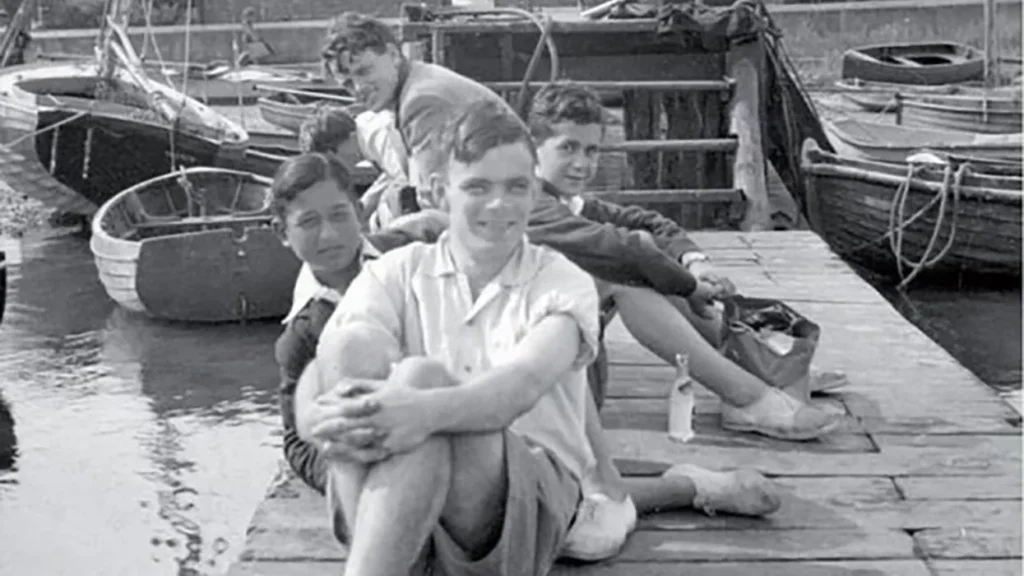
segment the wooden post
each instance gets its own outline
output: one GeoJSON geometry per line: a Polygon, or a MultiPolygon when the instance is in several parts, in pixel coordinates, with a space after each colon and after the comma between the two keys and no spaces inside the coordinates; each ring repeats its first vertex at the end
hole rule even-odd
{"type": "Polygon", "coordinates": [[[738,140],[733,169],[733,185],[742,190],[747,201],[747,209],[740,227],[744,230],[765,230],[771,227],[771,218],[763,154],[760,93],[761,89],[760,71],[765,66],[762,42],[758,40],[733,46],[726,57],[730,76],[736,81],[730,112],[730,131],[738,140]]]}
{"type": "Polygon", "coordinates": [[[985,0],[984,10],[985,85],[990,87],[998,85],[999,81],[998,54],[997,0],[985,0]]]}

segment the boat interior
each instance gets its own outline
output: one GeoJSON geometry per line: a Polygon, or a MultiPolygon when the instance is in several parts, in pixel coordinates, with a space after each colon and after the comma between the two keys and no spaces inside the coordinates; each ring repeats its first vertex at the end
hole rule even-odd
{"type": "Polygon", "coordinates": [[[134,241],[177,234],[218,229],[231,229],[241,237],[249,228],[269,226],[271,218],[271,198],[268,184],[240,173],[211,169],[173,174],[139,185],[133,190],[125,192],[121,200],[112,202],[109,211],[101,216],[101,226],[111,237],[134,241]]]}

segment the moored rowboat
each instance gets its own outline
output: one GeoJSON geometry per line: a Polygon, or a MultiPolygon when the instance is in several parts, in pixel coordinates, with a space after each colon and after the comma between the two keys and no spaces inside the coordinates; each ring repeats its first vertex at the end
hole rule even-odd
{"type": "Polygon", "coordinates": [[[902,163],[914,152],[923,149],[933,150],[959,156],[999,160],[1020,161],[1022,157],[1022,134],[979,134],[959,131],[918,128],[859,120],[851,118],[823,120],[823,125],[831,143],[839,155],[866,160],[894,163],[902,163]]]}
{"type": "Polygon", "coordinates": [[[987,89],[979,85],[967,84],[949,84],[929,86],[865,81],[858,79],[842,79],[835,82],[835,86],[840,92],[843,98],[868,112],[895,112],[898,106],[897,94],[903,97],[923,95],[981,95],[985,94],[1010,96],[1021,93],[1019,87],[1012,87],[987,89]]]}
{"type": "Polygon", "coordinates": [[[154,178],[122,191],[100,208],[92,222],[91,248],[101,280],[109,296],[124,308],[162,319],[192,322],[224,322],[280,317],[287,312],[300,263],[271,229],[270,179],[243,172],[214,168],[193,168],[154,178]]]}
{"type": "Polygon", "coordinates": [[[982,52],[970,46],[952,42],[931,42],[871,45],[848,50],[843,54],[842,77],[872,81],[924,85],[950,84],[982,79],[984,74],[984,56],[982,52]]]}
{"type": "Polygon", "coordinates": [[[902,113],[903,123],[909,126],[958,130],[972,132],[994,134],[1010,134],[1022,132],[1022,113],[1020,97],[953,95],[930,95],[907,98],[902,101],[902,113]]]}
{"type": "Polygon", "coordinates": [[[303,121],[314,113],[318,107],[327,104],[342,106],[354,102],[348,90],[340,87],[304,87],[300,89],[282,91],[260,98],[258,102],[261,116],[267,122],[297,134],[303,121]]]}
{"type": "Polygon", "coordinates": [[[822,151],[813,140],[808,140],[802,152],[802,170],[807,181],[809,219],[813,228],[826,239],[835,251],[881,273],[912,279],[920,270],[935,274],[982,274],[1018,278],[1021,274],[1021,177],[976,173],[970,162],[945,166],[893,164],[857,160],[822,151]]]}

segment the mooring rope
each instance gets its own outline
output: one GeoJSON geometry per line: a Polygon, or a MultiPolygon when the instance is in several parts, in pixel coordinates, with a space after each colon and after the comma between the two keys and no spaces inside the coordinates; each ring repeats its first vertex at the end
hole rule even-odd
{"type": "Polygon", "coordinates": [[[896,289],[903,290],[922,272],[938,263],[948,254],[955,240],[958,224],[962,181],[969,169],[969,163],[959,165],[954,177],[952,165],[947,164],[944,169],[943,182],[939,191],[926,206],[916,212],[915,217],[938,203],[938,212],[931,236],[919,260],[915,261],[908,258],[903,254],[904,233],[909,223],[904,218],[907,201],[913,188],[912,184],[917,168],[914,164],[908,164],[907,180],[897,188],[890,207],[889,231],[890,248],[896,259],[898,272],[901,280],[896,289]],[[953,198],[953,211],[948,237],[944,246],[933,255],[945,218],[947,204],[951,191],[953,198]],[[905,267],[909,268],[909,273],[905,272],[905,267]]]}
{"type": "Polygon", "coordinates": [[[9,142],[2,145],[6,147],[12,148],[22,141],[56,129],[63,125],[68,124],[90,114],[89,110],[80,111],[69,117],[45,127],[23,135],[9,142]]]}

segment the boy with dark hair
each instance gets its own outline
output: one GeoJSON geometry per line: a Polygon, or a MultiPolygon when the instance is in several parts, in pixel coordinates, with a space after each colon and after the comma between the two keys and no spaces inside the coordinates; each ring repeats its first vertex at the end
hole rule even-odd
{"type": "MultiPolygon", "coordinates": [[[[508,107],[498,95],[481,84],[439,65],[409,60],[402,55],[399,42],[388,25],[373,17],[346,11],[331,22],[322,56],[332,69],[350,85],[361,102],[374,112],[391,111],[401,142],[395,144],[403,149],[402,168],[409,184],[417,190],[419,206],[402,214],[429,206],[429,166],[437,165],[436,148],[431,142],[432,136],[440,131],[451,114],[478,100],[489,100],[508,107]]],[[[385,194],[399,194],[393,188],[385,194]]]]}
{"type": "MultiPolygon", "coordinates": [[[[750,431],[782,439],[807,441],[834,430],[839,422],[837,416],[800,403],[747,372],[720,354],[716,349],[721,320],[710,307],[702,309],[681,298],[679,292],[665,291],[655,284],[648,288],[621,285],[598,280],[601,294],[613,299],[626,327],[640,343],[671,365],[678,353],[688,354],[693,372],[698,380],[722,398],[722,426],[728,429],[750,431]]],[[[604,110],[597,95],[590,89],[568,82],[547,84],[535,96],[527,120],[538,149],[538,171],[545,194],[568,210],[575,222],[589,221],[591,235],[604,236],[603,226],[640,232],[661,251],[675,262],[675,266],[695,277],[698,283],[711,286],[717,295],[724,296],[736,291],[731,282],[715,270],[709,259],[678,225],[657,213],[634,206],[626,207],[581,195],[596,171],[598,152],[604,136],[604,110]]],[[[611,266],[629,264],[610,251],[611,266]]]]}

